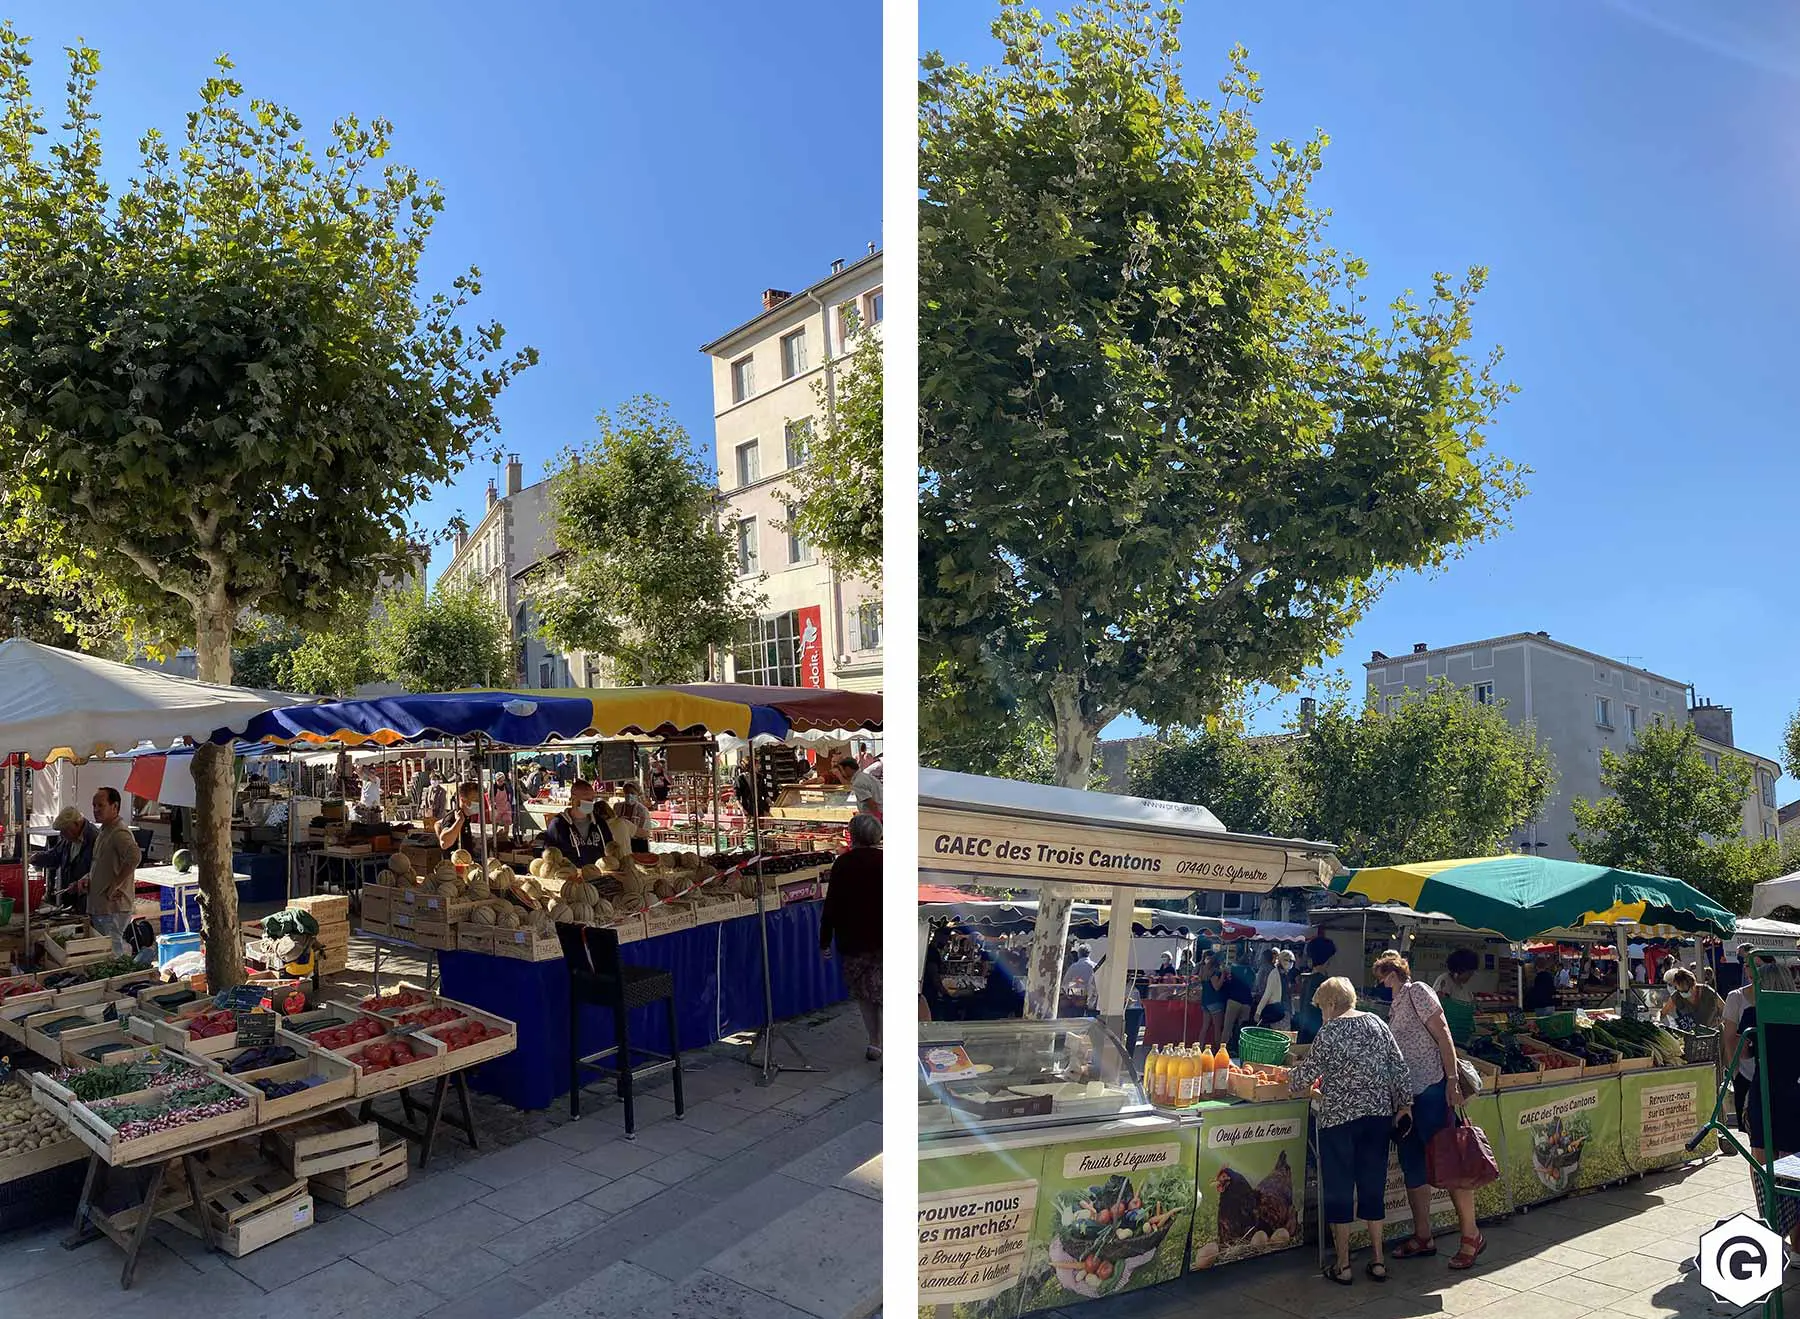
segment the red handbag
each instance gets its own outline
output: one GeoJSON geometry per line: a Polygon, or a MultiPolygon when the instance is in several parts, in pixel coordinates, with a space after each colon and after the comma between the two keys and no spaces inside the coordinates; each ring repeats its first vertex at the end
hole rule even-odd
{"type": "Polygon", "coordinates": [[[1433,1135],[1427,1146],[1427,1181],[1431,1186],[1447,1190],[1474,1190],[1491,1183],[1499,1178],[1499,1170],[1485,1135],[1480,1128],[1468,1122],[1460,1111],[1453,1111],[1449,1123],[1433,1135]]]}

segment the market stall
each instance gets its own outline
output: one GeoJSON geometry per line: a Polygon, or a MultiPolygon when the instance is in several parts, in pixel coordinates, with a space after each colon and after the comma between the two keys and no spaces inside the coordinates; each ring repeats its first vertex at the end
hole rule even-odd
{"type": "MultiPolygon", "coordinates": [[[[521,1023],[518,1053],[477,1073],[475,1084],[524,1108],[542,1108],[566,1091],[568,984],[553,920],[612,925],[635,962],[666,967],[676,974],[679,1046],[695,1049],[742,1028],[759,1030],[765,1043],[776,1021],[839,1000],[845,992],[837,965],[816,956],[822,876],[832,856],[761,848],[754,845],[739,853],[613,853],[586,867],[535,849],[490,857],[403,848],[379,884],[364,887],[359,928],[408,940],[436,955],[444,990],[521,1023]]],[[[270,712],[242,729],[243,738],[285,744],[397,745],[430,738],[466,739],[480,756],[538,748],[562,754],[584,744],[629,739],[635,746],[708,744],[723,734],[755,741],[879,728],[880,696],[817,690],[696,685],[569,692],[468,692],[341,702],[270,712]]],[[[667,1025],[647,1011],[633,1017],[633,1039],[666,1043],[667,1025]]],[[[611,1023],[583,1020],[595,1051],[610,1043],[611,1023]]],[[[603,744],[596,752],[603,766],[611,753],[603,744]]],[[[763,1072],[775,1070],[765,1046],[763,1072]]]]}

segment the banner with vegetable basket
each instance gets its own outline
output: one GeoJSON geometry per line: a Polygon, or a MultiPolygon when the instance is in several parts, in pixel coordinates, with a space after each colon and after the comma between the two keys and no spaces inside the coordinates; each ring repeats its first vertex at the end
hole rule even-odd
{"type": "MultiPolygon", "coordinates": [[[[1482,1130],[1501,1170],[1500,1178],[1475,1192],[1477,1220],[1504,1216],[1510,1212],[1500,1130],[1500,1112],[1497,1096],[1483,1093],[1464,1104],[1464,1115],[1472,1125],[1482,1130]]],[[[1384,1198],[1385,1215],[1384,1240],[1400,1240],[1413,1234],[1413,1225],[1404,1177],[1396,1151],[1390,1151],[1384,1198]]],[[[1434,1190],[1431,1202],[1431,1222],[1434,1232],[1448,1230],[1459,1226],[1454,1206],[1448,1191],[1434,1190]]],[[[1352,1227],[1351,1246],[1357,1250],[1367,1245],[1368,1232],[1358,1223],[1352,1227]]]]}
{"type": "Polygon", "coordinates": [[[1501,1139],[1494,1150],[1515,1209],[1618,1180],[1628,1173],[1621,1139],[1619,1078],[1608,1077],[1566,1084],[1504,1091],[1497,1095],[1501,1139]]]}
{"type": "Polygon", "coordinates": [[[1028,1277],[1020,1310],[1027,1313],[1120,1294],[1174,1279],[1182,1273],[1194,1215],[1197,1128],[1189,1126],[1054,1145],[1044,1151],[1028,1277]]]}
{"type": "Polygon", "coordinates": [[[1640,1172],[1675,1165],[1716,1152],[1717,1137],[1710,1133],[1694,1153],[1687,1152],[1686,1143],[1709,1117],[1716,1098],[1717,1071],[1710,1065],[1632,1072],[1620,1076],[1623,1160],[1631,1170],[1640,1172]]]}
{"type": "Polygon", "coordinates": [[[921,1319],[1014,1319],[1019,1314],[1037,1209],[1039,1180],[1045,1152],[1042,1146],[1011,1150],[1001,1149],[920,1160],[917,1243],[921,1319]]]}
{"type": "Polygon", "coordinates": [[[1300,1245],[1303,1237],[1308,1116],[1308,1101],[1302,1099],[1209,1111],[1201,1131],[1198,1156],[1198,1179],[1192,1238],[1191,1268],[1198,1270],[1300,1245]]]}

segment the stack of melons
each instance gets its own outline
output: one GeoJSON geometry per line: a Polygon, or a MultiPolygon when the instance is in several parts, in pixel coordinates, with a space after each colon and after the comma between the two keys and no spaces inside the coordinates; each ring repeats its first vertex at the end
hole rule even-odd
{"type": "Polygon", "coordinates": [[[414,865],[410,857],[404,853],[396,852],[390,857],[386,870],[389,883],[396,887],[404,887],[412,885],[415,881],[414,865]]]}

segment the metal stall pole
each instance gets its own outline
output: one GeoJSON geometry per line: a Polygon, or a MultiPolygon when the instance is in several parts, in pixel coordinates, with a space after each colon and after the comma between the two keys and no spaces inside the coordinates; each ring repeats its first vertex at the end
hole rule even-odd
{"type": "Polygon", "coordinates": [[[760,789],[758,785],[754,741],[747,741],[746,753],[749,757],[749,774],[752,800],[750,807],[753,859],[757,882],[757,913],[762,955],[762,967],[765,1008],[765,1022],[745,1061],[758,1069],[757,1085],[764,1086],[771,1084],[777,1074],[784,1072],[811,1073],[826,1070],[811,1065],[803,1052],[790,1036],[777,1025],[774,1012],[764,873],[760,843],[760,789]],[[774,1040],[778,1033],[799,1062],[798,1066],[778,1064],[773,1057],[774,1040]],[[763,1055],[760,1065],[755,1059],[759,1046],[763,1055]]]}
{"type": "Polygon", "coordinates": [[[489,789],[481,782],[484,768],[481,747],[483,739],[481,734],[475,733],[473,737],[476,782],[482,787],[478,800],[478,820],[480,843],[480,862],[484,876],[488,873],[489,863],[487,795],[489,789]]]}
{"type": "Polygon", "coordinates": [[[35,961],[31,936],[31,906],[29,860],[25,830],[25,782],[27,753],[22,750],[15,753],[13,782],[14,792],[14,820],[19,843],[18,851],[21,885],[21,905],[23,909],[24,921],[22,965],[28,970],[35,961]]]}

